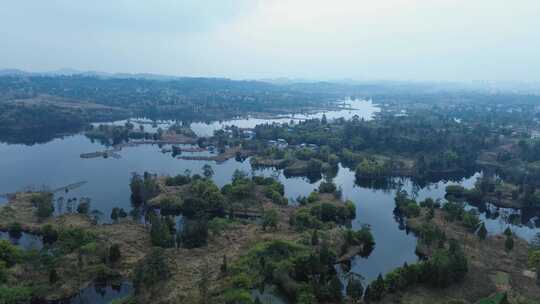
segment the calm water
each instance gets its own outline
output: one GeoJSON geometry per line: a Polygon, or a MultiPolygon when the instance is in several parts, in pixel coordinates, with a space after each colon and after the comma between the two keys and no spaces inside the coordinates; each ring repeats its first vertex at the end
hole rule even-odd
{"type": "Polygon", "coordinates": [[[81,290],[80,294],[69,299],[61,301],[54,304],[110,304],[113,300],[123,298],[128,296],[134,291],[132,283],[126,281],[116,286],[109,284],[111,283],[103,284],[91,283],[89,286],[82,290],[81,290]]]}
{"type": "MultiPolygon", "coordinates": [[[[380,108],[371,101],[355,99],[346,99],[340,102],[344,109],[333,111],[326,111],[308,114],[298,114],[282,115],[276,118],[243,117],[229,120],[206,122],[192,122],[190,126],[197,136],[212,136],[216,130],[222,129],[228,126],[236,126],[240,128],[253,128],[257,125],[267,123],[287,123],[294,119],[295,122],[308,119],[312,119],[316,118],[321,119],[324,115],[330,120],[341,118],[349,119],[356,115],[361,119],[370,120],[374,114],[380,112],[380,108]]],[[[154,122],[143,117],[142,119],[134,119],[130,120],[137,129],[142,125],[147,132],[156,132],[158,128],[166,129],[175,121],[164,121],[154,122]]],[[[116,125],[124,125],[128,120],[121,120],[110,123],[116,125]]],[[[99,125],[99,122],[93,125],[99,125]]]]}
{"type": "MultiPolygon", "coordinates": [[[[161,147],[154,145],[148,145],[125,148],[119,152],[121,159],[107,158],[81,159],[80,154],[105,149],[102,145],[79,134],[32,146],[0,144],[0,194],[31,188],[46,188],[53,189],[81,181],[87,181],[86,185],[66,193],[57,193],[57,197],[71,198],[90,197],[92,204],[92,208],[101,211],[107,219],[113,207],[121,207],[130,210],[130,193],[129,184],[130,176],[135,172],[141,173],[145,171],[168,175],[183,173],[186,169],[194,173],[202,173],[201,167],[205,164],[210,164],[215,172],[214,180],[220,187],[230,182],[230,178],[236,169],[267,176],[274,175],[285,185],[285,196],[292,199],[302,195],[307,195],[319,186],[320,181],[312,182],[305,178],[286,178],[281,171],[271,169],[255,170],[250,167],[249,160],[241,162],[232,159],[220,164],[213,162],[174,159],[170,154],[161,153],[161,147]]],[[[365,224],[370,225],[376,241],[376,247],[368,258],[356,258],[352,263],[352,269],[370,281],[380,273],[384,273],[407,262],[412,263],[418,260],[415,254],[416,237],[400,228],[393,215],[395,190],[378,190],[356,185],[354,173],[350,170],[341,166],[334,180],[343,190],[343,198],[352,200],[357,205],[357,217],[353,223],[353,229],[365,224]]],[[[236,124],[240,127],[251,127],[264,122],[288,122],[290,118],[267,120],[249,118],[222,122],[192,124],[192,128],[200,135],[211,135],[213,131],[226,125],[236,124]]],[[[370,119],[379,109],[370,102],[350,101],[351,106],[358,110],[345,110],[325,113],[328,119],[358,115],[362,118],[370,119]]],[[[417,190],[409,180],[403,180],[403,188],[420,200],[427,197],[444,198],[445,186],[452,183],[442,181],[417,190]]],[[[493,218],[481,214],[490,232],[499,232],[508,226],[507,219],[516,212],[509,210],[499,210],[500,216],[493,218]]],[[[531,225],[524,225],[519,222],[511,227],[522,237],[530,239],[540,230],[531,225]]],[[[472,187],[480,174],[476,174],[459,182],[467,187],[472,187]]],[[[320,112],[309,117],[323,116],[320,112]]]]}

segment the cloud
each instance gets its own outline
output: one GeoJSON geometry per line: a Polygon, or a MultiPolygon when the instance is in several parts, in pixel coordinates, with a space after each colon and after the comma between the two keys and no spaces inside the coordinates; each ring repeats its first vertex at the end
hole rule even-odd
{"type": "Polygon", "coordinates": [[[20,67],[30,69],[52,69],[66,66],[85,69],[97,69],[111,71],[168,73],[177,75],[226,76],[238,78],[276,77],[347,78],[440,80],[505,79],[540,80],[540,33],[539,29],[540,2],[533,0],[510,2],[506,0],[345,0],[328,1],[316,0],[185,0],[181,1],[165,0],[142,1],[128,0],[97,0],[84,2],[63,0],[35,1],[19,0],[5,3],[0,14],[0,66],[20,67]]]}

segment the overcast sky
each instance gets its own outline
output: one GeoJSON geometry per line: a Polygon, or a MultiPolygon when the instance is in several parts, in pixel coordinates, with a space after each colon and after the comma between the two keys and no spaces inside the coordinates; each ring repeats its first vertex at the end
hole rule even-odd
{"type": "Polygon", "coordinates": [[[540,0],[534,0],[235,0],[10,0],[0,0],[0,68],[16,68],[33,71],[45,71],[66,68],[112,72],[151,73],[187,76],[213,76],[237,78],[269,78],[282,77],[315,79],[402,80],[497,80],[540,81],[540,0]]]}

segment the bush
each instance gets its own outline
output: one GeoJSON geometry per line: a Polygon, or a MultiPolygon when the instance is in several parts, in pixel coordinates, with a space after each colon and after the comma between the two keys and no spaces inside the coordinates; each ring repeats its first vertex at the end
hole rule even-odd
{"type": "Polygon", "coordinates": [[[225,304],[252,304],[253,302],[251,299],[251,295],[249,291],[245,289],[233,288],[231,288],[224,291],[223,298],[225,304]]]}
{"type": "Polygon", "coordinates": [[[263,214],[262,221],[263,230],[266,230],[267,226],[275,230],[277,229],[278,222],[278,218],[279,216],[276,210],[272,209],[268,209],[270,210],[264,210],[263,214]]]}
{"type": "Polygon", "coordinates": [[[170,277],[170,271],[166,262],[164,254],[164,250],[160,248],[154,248],[135,269],[135,273],[134,284],[136,294],[140,294],[143,289],[152,287],[170,277]]]}
{"type": "Polygon", "coordinates": [[[0,240],[0,262],[4,262],[8,268],[9,267],[10,267],[17,263],[21,261],[23,256],[23,252],[16,246],[12,245],[9,241],[5,240],[0,240]]]}
{"type": "Polygon", "coordinates": [[[57,241],[58,237],[58,233],[57,231],[52,225],[48,224],[46,225],[44,225],[41,230],[41,234],[43,235],[43,241],[44,243],[51,244],[57,241]]]}
{"type": "Polygon", "coordinates": [[[8,232],[10,236],[11,237],[16,238],[20,238],[22,234],[22,228],[20,223],[16,222],[13,222],[8,225],[8,232]]]}
{"type": "Polygon", "coordinates": [[[111,263],[115,263],[120,260],[121,256],[120,248],[119,244],[113,244],[109,249],[109,259],[111,263]]]}
{"type": "Polygon", "coordinates": [[[65,251],[69,253],[96,240],[96,236],[94,233],[85,230],[81,228],[65,228],[60,231],[58,238],[59,243],[61,248],[65,251]]]}
{"type": "Polygon", "coordinates": [[[463,214],[462,223],[468,229],[473,232],[478,228],[481,222],[476,211],[472,210],[469,210],[463,214]]]}
{"type": "Polygon", "coordinates": [[[191,182],[191,177],[188,175],[177,175],[174,177],[167,177],[165,181],[165,184],[168,186],[181,186],[187,184],[191,182]]]}
{"type": "Polygon", "coordinates": [[[167,221],[157,216],[152,216],[150,221],[151,223],[151,228],[150,233],[152,245],[161,247],[166,248],[174,247],[174,239],[172,233],[171,235],[171,230],[167,221]]]}
{"type": "Polygon", "coordinates": [[[5,283],[7,280],[7,275],[8,277],[6,262],[2,261],[0,261],[0,284],[5,283]]]}
{"type": "Polygon", "coordinates": [[[29,287],[14,287],[0,286],[0,303],[10,304],[23,303],[30,303],[33,294],[33,290],[29,287]]]}
{"type": "Polygon", "coordinates": [[[90,211],[90,199],[81,199],[81,200],[77,207],[77,212],[80,214],[85,214],[85,215],[89,213],[90,211]]]}
{"type": "Polygon", "coordinates": [[[191,220],[185,220],[184,225],[181,236],[182,246],[186,248],[195,248],[204,246],[207,244],[208,236],[208,223],[206,219],[202,218],[203,219],[191,220]]]}
{"type": "Polygon", "coordinates": [[[53,197],[52,193],[38,193],[32,195],[31,200],[32,204],[37,208],[36,212],[36,216],[42,219],[49,217],[53,214],[54,210],[54,206],[52,202],[53,197]]]}
{"type": "Polygon", "coordinates": [[[464,205],[463,203],[451,202],[447,202],[447,203],[443,205],[443,210],[444,210],[446,214],[446,218],[450,221],[462,220],[465,212],[464,205]]]}
{"type": "Polygon", "coordinates": [[[272,200],[272,202],[278,205],[284,206],[288,204],[288,200],[285,198],[279,193],[273,189],[271,188],[266,188],[264,192],[265,196],[271,200],[272,200]]]}
{"type": "Polygon", "coordinates": [[[463,186],[459,185],[449,185],[447,186],[446,187],[446,196],[450,197],[451,198],[464,198],[467,191],[463,186]]]}
{"type": "Polygon", "coordinates": [[[508,253],[509,252],[513,249],[514,246],[514,243],[513,236],[507,236],[505,242],[505,249],[508,253]]]}
{"type": "Polygon", "coordinates": [[[160,213],[163,215],[178,215],[181,213],[182,209],[182,200],[178,197],[169,197],[162,199],[160,202],[160,213]]]}
{"type": "Polygon", "coordinates": [[[290,219],[290,224],[294,227],[299,231],[302,231],[308,229],[318,229],[322,228],[323,224],[319,219],[311,214],[309,209],[298,209],[295,213],[290,219]]]}
{"type": "Polygon", "coordinates": [[[208,222],[208,229],[210,233],[214,236],[219,236],[224,231],[232,224],[233,224],[233,221],[229,219],[217,217],[214,218],[208,222]]]}
{"type": "Polygon", "coordinates": [[[332,182],[331,181],[329,182],[324,181],[320,183],[319,188],[319,193],[333,193],[337,190],[337,186],[332,182]]]}

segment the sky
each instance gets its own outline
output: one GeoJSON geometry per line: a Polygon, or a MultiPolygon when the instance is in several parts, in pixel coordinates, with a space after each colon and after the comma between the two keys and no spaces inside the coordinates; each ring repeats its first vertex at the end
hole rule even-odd
{"type": "Polygon", "coordinates": [[[0,68],[13,68],[41,72],[67,68],[108,72],[151,73],[181,76],[227,77],[236,79],[291,78],[329,80],[345,79],[364,80],[463,81],[483,80],[540,82],[540,0],[296,0],[99,0],[85,1],[63,0],[0,0],[0,68]]]}

